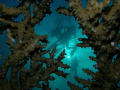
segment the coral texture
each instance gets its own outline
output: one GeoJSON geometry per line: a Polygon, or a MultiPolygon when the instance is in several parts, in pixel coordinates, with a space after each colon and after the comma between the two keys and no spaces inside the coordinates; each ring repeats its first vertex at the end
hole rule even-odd
{"type": "Polygon", "coordinates": [[[7,30],[7,40],[9,41],[5,42],[9,45],[10,52],[11,50],[11,55],[9,55],[3,64],[0,69],[0,90],[29,90],[34,87],[36,86],[40,88],[42,88],[42,90],[50,90],[48,80],[54,80],[54,76],[50,76],[50,74],[54,73],[59,76],[61,76],[65,78],[68,73],[64,73],[63,71],[59,71],[57,67],[61,67],[65,69],[67,68],[71,68],[67,65],[62,63],[61,61],[64,57],[65,53],[65,50],[64,49],[58,57],[59,58],[54,59],[54,54],[56,51],[56,45],[53,49],[51,53],[50,50],[46,50],[44,49],[47,45],[49,43],[47,39],[48,36],[46,35],[40,36],[35,34],[33,29],[34,25],[38,23],[44,18],[46,14],[50,14],[51,13],[50,8],[50,3],[54,2],[51,0],[37,0],[39,2],[37,3],[36,4],[36,0],[24,0],[16,7],[13,7],[9,8],[2,4],[0,4],[0,15],[1,13],[0,20],[1,24],[0,25],[0,33],[2,34],[4,30],[7,30]],[[20,22],[15,22],[14,19],[16,18],[21,14],[25,15],[24,16],[24,19],[20,22]],[[11,68],[11,72],[10,81],[7,80],[6,75],[9,68],[11,68]],[[25,69],[24,66],[27,62],[29,59],[30,61],[30,69],[25,69]],[[31,3],[34,7],[34,11],[33,9],[34,16],[31,16],[31,12],[30,7],[31,3]],[[50,58],[44,57],[42,56],[45,54],[46,54],[49,53],[50,58]],[[44,81],[44,83],[40,84],[39,85],[39,81],[44,81]],[[47,67],[43,67],[43,64],[47,65],[45,66],[47,67]]]}
{"type": "MultiPolygon", "coordinates": [[[[83,88],[88,86],[89,90],[111,90],[112,89],[116,90],[120,89],[117,85],[119,83],[120,79],[120,69],[119,71],[120,65],[120,48],[118,45],[120,42],[120,35],[119,31],[120,27],[120,0],[114,0],[112,6],[109,6],[109,2],[110,4],[111,0],[104,0],[98,3],[98,0],[88,0],[87,5],[85,9],[83,9],[82,4],[80,0],[65,0],[69,2],[69,7],[72,9],[68,9],[64,7],[60,7],[56,10],[60,13],[61,15],[61,13],[65,15],[74,16],[76,20],[77,20],[80,26],[81,27],[78,27],[83,29],[83,31],[82,33],[87,35],[89,37],[87,38],[79,38],[79,41],[81,41],[84,43],[78,43],[77,46],[80,47],[92,47],[93,50],[96,55],[96,57],[91,57],[90,55],[90,59],[97,62],[97,64],[93,66],[100,71],[95,73],[88,69],[83,69],[83,71],[92,76],[92,80],[86,80],[76,77],[75,78],[78,82],[83,84],[83,88]],[[117,54],[116,58],[113,57],[117,54]]],[[[68,81],[68,85],[72,88],[70,89],[75,90],[74,88],[75,86],[76,90],[80,90],[80,87],[76,86],[69,82],[68,81]]]]}

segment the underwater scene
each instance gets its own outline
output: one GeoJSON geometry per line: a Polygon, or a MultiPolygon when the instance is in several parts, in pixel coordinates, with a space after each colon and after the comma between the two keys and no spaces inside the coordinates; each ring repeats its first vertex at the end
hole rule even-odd
{"type": "Polygon", "coordinates": [[[120,90],[120,0],[0,0],[0,90],[120,90]]]}

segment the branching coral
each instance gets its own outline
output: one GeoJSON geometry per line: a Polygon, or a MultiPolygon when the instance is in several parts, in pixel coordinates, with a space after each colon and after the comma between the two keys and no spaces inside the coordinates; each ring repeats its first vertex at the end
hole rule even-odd
{"type": "Polygon", "coordinates": [[[6,60],[3,64],[0,69],[0,90],[29,90],[34,87],[36,86],[43,89],[44,90],[50,90],[48,80],[54,80],[54,77],[50,76],[51,73],[54,73],[65,78],[68,74],[58,70],[58,66],[64,68],[64,69],[69,68],[69,66],[65,64],[64,64],[60,61],[64,58],[65,52],[65,50],[59,55],[57,59],[54,59],[54,53],[56,52],[56,48],[55,46],[50,54],[49,52],[50,57],[51,58],[43,57],[41,56],[45,54],[46,54],[50,51],[48,50],[43,50],[47,45],[49,43],[47,39],[48,36],[47,35],[39,36],[34,33],[34,28],[33,30],[34,25],[38,23],[44,18],[46,14],[50,14],[52,12],[48,9],[50,9],[50,3],[52,3],[52,0],[38,0],[38,3],[36,3],[36,0],[23,0],[18,7],[13,7],[9,8],[2,4],[0,4],[0,15],[1,13],[0,20],[1,24],[0,25],[0,33],[3,34],[1,33],[5,30],[7,30],[7,39],[8,39],[7,43],[9,46],[11,53],[11,55],[8,55],[7,59],[6,60]],[[19,23],[14,21],[14,19],[18,17],[21,14],[25,15],[24,16],[24,18],[21,23],[20,21],[19,23]],[[31,61],[30,70],[25,69],[24,66],[30,58],[31,61]],[[7,72],[10,67],[11,67],[11,71],[10,82],[8,82],[6,76],[7,72]],[[32,17],[30,13],[31,13],[30,6],[32,3],[34,7],[33,14],[34,12],[34,16],[32,17]],[[39,81],[44,81],[43,85],[41,86],[39,83],[39,81]],[[46,64],[46,68],[44,67],[43,66],[44,62],[46,64]]]}
{"type": "MultiPolygon", "coordinates": [[[[36,0],[24,0],[20,3],[20,5],[16,7],[9,8],[2,4],[0,4],[0,34],[2,34],[4,30],[7,30],[7,40],[8,38],[7,44],[8,44],[11,51],[11,55],[8,55],[8,56],[6,60],[3,64],[0,69],[0,90],[28,90],[36,86],[43,89],[44,90],[50,90],[48,80],[54,80],[54,77],[50,76],[51,73],[55,73],[59,76],[66,77],[68,74],[58,70],[58,66],[59,67],[65,68],[63,69],[69,68],[69,66],[62,63],[61,61],[64,57],[65,53],[65,49],[58,57],[59,58],[54,59],[54,54],[56,51],[56,47],[52,48],[54,49],[49,54],[49,50],[44,50],[44,49],[47,45],[49,43],[47,39],[48,35],[39,36],[34,33],[34,31],[33,27],[38,23],[44,18],[46,14],[50,14],[51,13],[50,8],[50,3],[52,3],[52,0],[37,0],[38,1],[36,4],[36,0]],[[14,21],[15,17],[16,19],[20,14],[24,14],[24,19],[20,22],[19,23],[14,21]],[[11,67],[11,71],[10,82],[7,81],[6,75],[10,67],[11,67]],[[31,61],[30,64],[30,70],[25,69],[24,66],[30,58],[31,61]],[[33,12],[34,16],[29,15],[31,14],[30,5],[32,4],[34,8],[33,12]],[[50,57],[51,58],[43,57],[43,55],[48,53],[50,57]],[[39,81],[44,81],[44,82],[41,86],[39,83],[39,81]],[[43,64],[46,64],[46,67],[43,67],[43,64]]],[[[78,82],[83,84],[83,88],[87,87],[91,90],[98,90],[105,89],[103,90],[118,89],[120,88],[117,85],[120,79],[120,70],[119,72],[120,64],[119,60],[120,58],[120,48],[118,45],[120,42],[120,36],[119,32],[120,26],[119,28],[120,22],[120,0],[116,0],[114,1],[112,7],[108,6],[111,0],[104,0],[100,3],[99,4],[97,0],[88,0],[87,5],[88,6],[84,9],[82,8],[82,4],[80,0],[67,0],[65,1],[69,1],[69,7],[72,9],[67,9],[64,7],[60,7],[56,10],[61,14],[62,13],[66,15],[73,16],[75,17],[81,27],[78,27],[83,29],[83,34],[87,34],[88,38],[79,38],[79,41],[81,41],[84,43],[78,43],[77,46],[80,47],[92,47],[94,50],[95,55],[96,53],[96,57],[88,57],[92,60],[97,62],[97,64],[93,66],[100,71],[95,73],[88,69],[83,69],[83,71],[92,76],[92,80],[86,80],[76,77],[75,78],[78,82]],[[115,59],[112,58],[116,55],[117,55],[115,59]]],[[[69,82],[68,83],[72,90],[76,89],[77,90],[83,89],[81,88],[69,82]]]]}
{"type": "MultiPolygon", "coordinates": [[[[83,29],[83,34],[86,34],[88,37],[88,39],[84,38],[79,38],[79,41],[83,41],[83,43],[80,43],[76,45],[79,47],[92,47],[93,50],[94,48],[94,53],[96,54],[96,58],[90,56],[90,59],[97,62],[97,64],[93,66],[100,71],[95,73],[87,69],[83,69],[87,74],[92,76],[92,80],[85,80],[75,77],[76,80],[84,85],[84,87],[88,87],[89,89],[96,90],[102,90],[100,89],[109,90],[113,89],[115,90],[120,88],[117,85],[120,79],[120,71],[118,70],[120,67],[120,61],[119,63],[120,55],[120,48],[118,45],[120,42],[120,36],[119,32],[120,26],[119,28],[120,22],[120,0],[116,0],[114,1],[112,7],[108,6],[111,0],[104,0],[101,2],[99,4],[97,0],[88,0],[87,5],[85,9],[82,8],[82,4],[80,0],[66,0],[69,1],[69,7],[72,9],[67,9],[64,7],[60,7],[56,10],[60,13],[62,13],[66,15],[72,15],[77,19],[80,26],[81,27],[78,27],[83,29]],[[112,61],[115,55],[117,55],[117,58],[112,61]],[[101,22],[100,20],[101,18],[101,22]]],[[[73,88],[74,86],[68,82],[68,85],[73,88]]],[[[79,90],[79,87],[78,88],[79,90]]]]}

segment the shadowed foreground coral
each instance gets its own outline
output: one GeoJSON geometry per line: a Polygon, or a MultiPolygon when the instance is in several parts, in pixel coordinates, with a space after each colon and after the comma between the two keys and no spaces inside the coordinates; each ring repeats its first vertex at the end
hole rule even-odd
{"type": "MultiPolygon", "coordinates": [[[[109,4],[111,0],[104,0],[99,3],[98,4],[98,0],[88,0],[87,5],[85,9],[83,9],[82,4],[80,1],[81,0],[67,0],[65,1],[69,1],[69,7],[72,9],[67,9],[64,7],[60,7],[56,10],[61,14],[62,13],[66,15],[73,15],[78,21],[80,27],[78,27],[83,29],[83,34],[85,34],[89,37],[87,38],[79,38],[79,42],[80,41],[84,42],[82,43],[77,44],[78,47],[92,47],[93,51],[94,49],[94,54],[96,54],[96,58],[90,56],[90,59],[97,62],[97,64],[93,66],[100,71],[95,73],[88,69],[83,69],[83,71],[92,76],[92,80],[86,80],[76,77],[75,78],[78,82],[83,84],[83,88],[88,86],[89,90],[116,90],[120,89],[117,84],[119,83],[120,79],[120,69],[119,71],[120,65],[120,47],[117,45],[120,44],[120,35],[119,31],[120,27],[120,0],[114,0],[113,4],[111,7],[107,5],[109,4]],[[116,58],[113,57],[116,56],[116,58]]],[[[75,86],[76,90],[80,90],[80,87],[78,87],[68,82],[68,85],[72,88],[70,89],[75,90],[74,88],[75,86]]]]}
{"type": "Polygon", "coordinates": [[[67,65],[62,63],[61,61],[64,57],[65,53],[65,50],[59,55],[57,59],[54,59],[54,54],[56,51],[56,47],[53,48],[52,52],[49,53],[50,58],[44,57],[42,56],[50,51],[44,49],[47,45],[49,43],[47,40],[48,35],[39,36],[34,33],[34,28],[33,30],[34,25],[38,23],[44,18],[46,14],[50,14],[51,12],[49,11],[50,7],[50,2],[51,4],[52,0],[38,0],[38,3],[36,3],[36,0],[23,0],[18,7],[15,7],[9,8],[2,4],[0,4],[0,15],[1,13],[0,20],[1,24],[0,25],[0,33],[2,34],[3,31],[7,29],[7,39],[8,39],[7,43],[9,46],[11,53],[11,55],[8,55],[7,59],[6,60],[3,64],[0,69],[0,90],[29,90],[34,87],[36,86],[40,88],[42,88],[42,90],[52,90],[49,88],[49,84],[48,80],[54,80],[54,77],[50,76],[50,74],[54,73],[59,76],[61,76],[65,78],[68,74],[58,70],[58,67],[61,67],[65,69],[70,67],[67,65]],[[13,20],[13,19],[18,17],[19,15],[20,14],[24,14],[24,18],[21,23],[20,21],[19,23],[14,21],[13,20]],[[8,71],[9,68],[11,68],[11,70],[10,81],[7,80],[6,75],[8,71]],[[30,69],[25,69],[24,66],[27,62],[29,59],[30,61],[30,69]],[[34,14],[33,18],[31,15],[30,6],[32,3],[34,7],[33,14],[34,12],[34,14]],[[44,81],[44,83],[42,83],[42,87],[39,83],[39,81],[44,81]],[[43,64],[46,64],[46,67],[43,67],[43,64]]]}

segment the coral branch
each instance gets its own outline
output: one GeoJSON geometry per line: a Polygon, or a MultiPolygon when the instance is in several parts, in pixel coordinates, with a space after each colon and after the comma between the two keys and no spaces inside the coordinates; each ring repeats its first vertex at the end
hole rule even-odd
{"type": "Polygon", "coordinates": [[[13,7],[9,8],[2,4],[0,4],[0,15],[1,13],[0,20],[0,27],[2,27],[0,31],[1,34],[4,30],[7,30],[7,39],[8,41],[6,42],[9,46],[11,53],[11,55],[9,55],[3,64],[0,69],[0,90],[29,90],[34,87],[36,86],[40,88],[42,88],[42,90],[52,90],[49,88],[49,84],[48,80],[54,80],[55,78],[49,75],[53,73],[54,73],[65,78],[68,74],[58,70],[58,67],[61,67],[65,69],[68,68],[70,68],[70,66],[66,65],[63,64],[61,60],[63,59],[65,54],[65,50],[59,55],[57,59],[54,59],[54,54],[56,51],[56,47],[53,48],[52,52],[49,51],[51,50],[43,50],[47,45],[49,43],[47,39],[48,36],[46,35],[42,35],[40,36],[35,34],[34,31],[33,27],[43,19],[46,15],[51,13],[50,8],[50,3],[54,2],[51,0],[37,0],[39,2],[37,3],[36,4],[36,0],[22,0],[24,1],[21,1],[20,5],[16,7],[13,7]],[[24,15],[24,19],[20,22],[15,22],[14,19],[18,17],[21,13],[22,14],[24,15]],[[11,72],[10,81],[8,82],[6,78],[6,74],[7,74],[9,68],[11,68],[11,72]],[[34,14],[33,18],[31,15],[30,6],[32,3],[34,7],[33,14],[34,12],[34,14]],[[30,69],[25,69],[24,66],[25,65],[27,64],[27,61],[30,61],[30,69]],[[50,58],[43,57],[44,54],[46,54],[49,53],[50,57],[50,58]],[[42,87],[39,83],[39,81],[44,81],[44,83],[42,83],[42,87]],[[43,67],[43,64],[46,64],[46,67],[43,67]]]}
{"type": "MultiPolygon", "coordinates": [[[[90,89],[95,90],[99,90],[103,89],[106,90],[115,89],[119,89],[119,87],[117,85],[120,79],[119,76],[119,71],[116,70],[120,67],[117,67],[118,64],[120,66],[118,59],[120,59],[119,55],[120,53],[120,47],[117,45],[120,44],[120,35],[119,31],[120,27],[119,28],[120,22],[120,15],[119,17],[120,11],[120,0],[114,0],[113,5],[111,6],[109,6],[109,4],[111,0],[103,0],[102,2],[98,3],[98,0],[88,0],[87,5],[85,9],[82,8],[82,3],[79,1],[81,0],[66,0],[69,1],[69,6],[71,9],[72,14],[76,19],[83,30],[82,34],[85,34],[89,37],[87,38],[79,38],[79,41],[82,41],[82,43],[78,43],[77,46],[80,47],[92,47],[93,51],[94,49],[94,54],[96,54],[96,58],[94,57],[90,57],[92,60],[97,62],[97,63],[94,67],[99,70],[96,74],[91,71],[87,69],[83,69],[87,74],[92,76],[92,80],[84,80],[76,78],[75,79],[81,83],[83,83],[84,87],[88,87],[90,89]],[[117,59],[114,60],[114,62],[113,62],[113,58],[116,54],[117,55],[117,59]],[[119,63],[116,63],[117,62],[119,63]]],[[[63,8],[59,7],[57,10],[60,14],[62,13],[68,15],[70,15],[66,12],[64,12],[65,10],[65,8],[63,8]]],[[[73,85],[72,89],[74,87],[73,85]]],[[[70,83],[69,85],[71,85],[70,83]]]]}

